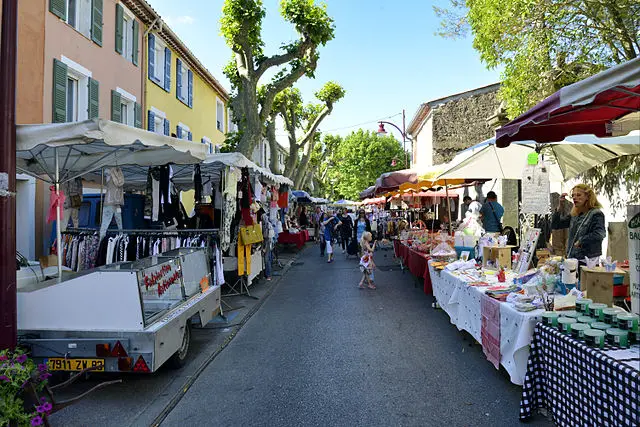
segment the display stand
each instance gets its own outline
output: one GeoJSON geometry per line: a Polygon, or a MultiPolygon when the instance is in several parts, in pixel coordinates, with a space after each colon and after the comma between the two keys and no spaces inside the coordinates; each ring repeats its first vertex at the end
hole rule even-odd
{"type": "Polygon", "coordinates": [[[605,271],[605,267],[596,267],[592,268],[582,267],[580,278],[581,290],[585,290],[589,299],[593,300],[594,302],[606,304],[608,306],[612,306],[614,301],[613,289],[614,283],[613,284],[614,275],[624,275],[626,271],[619,269],[612,271],[605,271]]]}
{"type": "Polygon", "coordinates": [[[537,244],[541,231],[541,229],[536,228],[532,228],[527,231],[524,241],[521,242],[520,248],[518,254],[518,260],[513,269],[514,272],[519,273],[523,273],[528,270],[535,252],[537,244]]]}
{"type": "Polygon", "coordinates": [[[512,249],[516,247],[512,245],[506,245],[504,246],[487,246],[483,247],[483,267],[489,269],[497,269],[497,266],[502,267],[507,269],[511,269],[512,265],[511,255],[512,249]],[[494,267],[489,266],[489,261],[493,262],[494,267]]]}

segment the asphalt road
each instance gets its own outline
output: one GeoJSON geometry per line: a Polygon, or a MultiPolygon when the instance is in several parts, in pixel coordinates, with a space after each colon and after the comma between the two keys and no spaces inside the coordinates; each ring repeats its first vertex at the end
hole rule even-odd
{"type": "MultiPolygon", "coordinates": [[[[443,311],[431,308],[432,298],[424,295],[421,288],[415,288],[412,274],[400,272],[392,258],[392,251],[381,251],[376,254],[376,262],[381,268],[376,274],[377,290],[360,290],[356,286],[361,274],[354,259],[347,260],[338,252],[336,262],[329,264],[319,256],[318,247],[308,247],[262,305],[227,346],[208,366],[164,420],[163,426],[207,425],[242,426],[274,425],[281,426],[329,425],[350,426],[450,425],[455,426],[518,426],[520,387],[511,384],[505,372],[495,370],[482,353],[481,347],[456,330],[443,311]]],[[[527,425],[551,425],[545,418],[537,418],[527,425]]]]}

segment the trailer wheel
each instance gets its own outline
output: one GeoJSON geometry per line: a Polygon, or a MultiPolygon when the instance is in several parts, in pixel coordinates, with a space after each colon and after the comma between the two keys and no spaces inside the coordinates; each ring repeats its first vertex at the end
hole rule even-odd
{"type": "Polygon", "coordinates": [[[191,336],[191,324],[187,321],[185,328],[180,348],[171,357],[168,362],[170,367],[174,369],[178,369],[183,367],[186,363],[187,358],[190,344],[191,336]]]}

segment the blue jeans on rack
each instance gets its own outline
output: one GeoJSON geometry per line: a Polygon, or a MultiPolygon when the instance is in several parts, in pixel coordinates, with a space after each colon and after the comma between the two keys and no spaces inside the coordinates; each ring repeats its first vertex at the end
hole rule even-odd
{"type": "Polygon", "coordinates": [[[273,254],[271,250],[265,252],[265,277],[267,278],[271,277],[272,273],[272,268],[273,254]]]}

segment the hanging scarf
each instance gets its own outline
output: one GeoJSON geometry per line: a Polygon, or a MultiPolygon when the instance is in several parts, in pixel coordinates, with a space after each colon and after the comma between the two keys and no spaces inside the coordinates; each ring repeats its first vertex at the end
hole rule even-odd
{"type": "Polygon", "coordinates": [[[55,186],[50,186],[50,201],[48,214],[47,218],[47,222],[50,223],[58,219],[57,218],[56,209],[58,209],[60,213],[60,218],[63,219],[63,207],[65,199],[65,194],[60,190],[57,194],[55,190],[55,186]]]}

